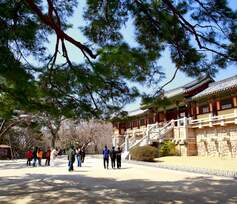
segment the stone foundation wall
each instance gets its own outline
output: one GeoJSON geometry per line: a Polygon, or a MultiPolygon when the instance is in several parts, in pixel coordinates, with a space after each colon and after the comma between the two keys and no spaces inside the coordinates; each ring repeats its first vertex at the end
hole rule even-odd
{"type": "Polygon", "coordinates": [[[212,156],[233,157],[237,157],[237,125],[234,124],[222,127],[220,126],[203,128],[199,129],[195,129],[195,133],[197,140],[197,147],[198,155],[203,156],[212,156]]]}

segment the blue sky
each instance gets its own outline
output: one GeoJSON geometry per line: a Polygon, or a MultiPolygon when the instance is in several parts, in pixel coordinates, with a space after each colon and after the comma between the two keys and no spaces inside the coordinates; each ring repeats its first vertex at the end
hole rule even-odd
{"type": "MultiPolygon", "coordinates": [[[[82,18],[83,9],[86,5],[84,0],[81,0],[77,9],[76,10],[74,15],[69,21],[73,26],[73,28],[68,30],[67,33],[76,39],[81,42],[87,43],[87,40],[82,34],[78,27],[85,23],[82,18]]],[[[160,60],[158,61],[160,66],[161,64],[166,75],[166,78],[161,84],[166,82],[172,77],[175,70],[175,66],[171,61],[168,51],[166,50],[160,60]]],[[[171,89],[176,87],[181,86],[193,80],[193,78],[187,77],[183,72],[178,72],[178,73],[174,81],[164,89],[171,89]]],[[[134,41],[134,31],[132,21],[129,22],[121,31],[126,37],[125,41],[134,46],[137,44],[134,41]]],[[[221,70],[216,74],[215,80],[220,80],[237,74],[237,65],[230,65],[227,69],[221,70]]],[[[67,44],[68,49],[70,58],[75,62],[82,62],[84,59],[80,51],[76,47],[71,45],[72,44],[67,44]]],[[[50,41],[47,45],[49,52],[53,53],[55,42],[55,36],[50,36],[50,41]]],[[[139,108],[140,101],[139,99],[133,103],[126,106],[124,110],[130,110],[139,108]]],[[[237,0],[230,0],[228,1],[232,9],[237,10],[237,0]]],[[[146,91],[139,85],[141,93],[142,92],[146,91]]],[[[63,58],[59,58],[58,62],[62,62],[63,58]]]]}

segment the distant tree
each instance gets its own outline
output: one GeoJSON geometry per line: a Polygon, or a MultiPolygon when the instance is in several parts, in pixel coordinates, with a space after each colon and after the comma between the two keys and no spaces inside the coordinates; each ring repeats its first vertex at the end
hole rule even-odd
{"type": "Polygon", "coordinates": [[[110,123],[93,120],[89,120],[91,121],[79,121],[81,122],[73,121],[68,121],[62,125],[61,129],[59,133],[60,143],[65,147],[69,147],[71,143],[79,147],[84,147],[85,149],[89,146],[90,146],[95,149],[93,150],[98,153],[103,147],[106,143],[110,147],[112,142],[111,138],[112,134],[112,126],[110,123]]]}
{"type": "Polygon", "coordinates": [[[45,148],[50,145],[49,140],[43,135],[41,130],[42,124],[39,119],[36,115],[26,114],[19,111],[19,112],[15,113],[15,116],[9,119],[1,120],[0,131],[0,144],[7,144],[11,147],[14,158],[16,158],[23,157],[26,150],[33,147],[34,146],[40,146],[44,148],[45,148]]]}

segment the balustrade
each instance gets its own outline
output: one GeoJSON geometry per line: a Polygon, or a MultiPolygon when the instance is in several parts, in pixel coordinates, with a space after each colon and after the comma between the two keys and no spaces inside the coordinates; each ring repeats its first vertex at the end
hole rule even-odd
{"type": "Polygon", "coordinates": [[[193,127],[197,127],[201,128],[205,126],[213,127],[213,125],[216,125],[225,126],[225,124],[229,124],[233,123],[237,124],[237,109],[235,109],[234,113],[223,115],[217,116],[213,116],[211,115],[207,118],[191,120],[190,123],[191,126],[193,127]]]}

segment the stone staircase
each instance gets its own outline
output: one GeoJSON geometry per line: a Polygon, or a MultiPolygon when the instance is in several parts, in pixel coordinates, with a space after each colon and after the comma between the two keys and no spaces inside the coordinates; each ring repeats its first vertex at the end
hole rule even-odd
{"type": "Polygon", "coordinates": [[[144,131],[144,136],[140,139],[137,140],[136,138],[136,134],[134,134],[130,139],[128,135],[125,136],[125,143],[121,145],[121,147],[124,151],[122,155],[122,158],[125,159],[129,159],[130,153],[129,155],[129,151],[133,148],[137,146],[144,146],[152,143],[153,142],[162,142],[165,138],[168,133],[173,130],[173,129],[175,125],[175,120],[172,120],[165,125],[166,126],[159,127],[158,124],[152,124],[148,125],[145,132],[144,131]]]}

